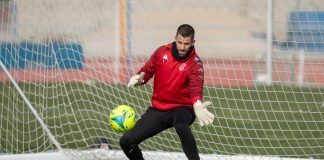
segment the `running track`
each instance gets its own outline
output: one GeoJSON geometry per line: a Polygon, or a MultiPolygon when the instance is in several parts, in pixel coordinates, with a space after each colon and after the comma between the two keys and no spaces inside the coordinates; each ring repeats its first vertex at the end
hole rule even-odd
{"type": "MultiPolygon", "coordinates": [[[[121,64],[118,76],[114,73],[113,60],[109,59],[97,59],[93,60],[87,59],[85,63],[85,67],[81,70],[65,70],[37,68],[26,70],[10,70],[10,72],[16,81],[35,82],[87,82],[94,80],[109,84],[113,84],[116,80],[125,85],[128,80],[127,72],[126,65],[121,64]]],[[[254,78],[257,73],[263,73],[265,69],[265,62],[260,61],[258,62],[251,60],[215,59],[203,59],[205,74],[205,84],[209,86],[230,87],[249,87],[254,86],[254,78]]],[[[273,81],[279,83],[297,83],[298,67],[299,63],[293,63],[295,69],[291,68],[292,64],[284,61],[277,61],[273,63],[273,74],[272,72],[273,81]]],[[[309,84],[317,86],[324,86],[324,61],[319,61],[313,60],[311,61],[305,61],[304,76],[304,84],[309,84]]],[[[131,67],[137,70],[143,65],[144,60],[137,60],[132,62],[132,66],[131,67]]],[[[9,81],[9,78],[5,75],[4,71],[0,71],[0,81],[9,81]]]]}

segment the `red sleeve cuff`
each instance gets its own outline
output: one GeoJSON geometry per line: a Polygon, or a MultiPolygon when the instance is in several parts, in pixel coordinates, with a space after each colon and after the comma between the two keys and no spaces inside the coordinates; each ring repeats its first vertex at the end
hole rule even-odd
{"type": "Polygon", "coordinates": [[[191,98],[192,104],[196,103],[198,101],[202,101],[202,98],[198,96],[191,98]]]}

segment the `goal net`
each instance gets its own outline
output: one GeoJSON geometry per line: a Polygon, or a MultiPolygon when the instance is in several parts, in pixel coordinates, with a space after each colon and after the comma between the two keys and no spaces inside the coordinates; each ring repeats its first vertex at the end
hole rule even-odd
{"type": "MultiPolygon", "coordinates": [[[[196,140],[201,159],[307,159],[311,158],[324,159],[324,17],[324,5],[321,0],[310,0],[306,1],[294,0],[205,0],[201,1],[191,0],[144,0],[138,1],[120,0],[0,0],[0,159],[127,159],[119,145],[119,139],[123,133],[113,131],[108,122],[108,115],[113,108],[122,104],[132,106],[138,115],[142,114],[151,104],[152,83],[134,88],[127,88],[126,84],[131,76],[137,72],[158,46],[173,42],[177,26],[186,23],[193,25],[196,31],[196,49],[204,64],[205,75],[204,100],[209,100],[214,104],[208,108],[216,117],[212,125],[201,127],[195,122],[191,127],[196,140]]],[[[147,140],[140,144],[145,158],[150,160],[173,159],[186,159],[176,132],[171,128],[147,140]]]]}

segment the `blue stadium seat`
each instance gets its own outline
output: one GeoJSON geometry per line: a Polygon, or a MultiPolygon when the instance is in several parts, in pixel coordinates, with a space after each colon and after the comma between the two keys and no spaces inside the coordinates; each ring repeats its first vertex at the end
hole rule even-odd
{"type": "Polygon", "coordinates": [[[288,36],[289,48],[303,49],[308,52],[324,52],[324,11],[294,11],[290,13],[289,21],[288,36]]]}

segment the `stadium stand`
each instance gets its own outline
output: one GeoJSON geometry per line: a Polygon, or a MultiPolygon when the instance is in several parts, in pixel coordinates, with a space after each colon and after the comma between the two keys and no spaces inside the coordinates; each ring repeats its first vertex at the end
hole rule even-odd
{"type": "Polygon", "coordinates": [[[303,49],[304,50],[308,53],[324,53],[324,38],[323,40],[324,34],[324,11],[292,11],[290,14],[289,20],[288,37],[288,46],[287,44],[288,49],[295,49],[299,50],[303,49]]]}

